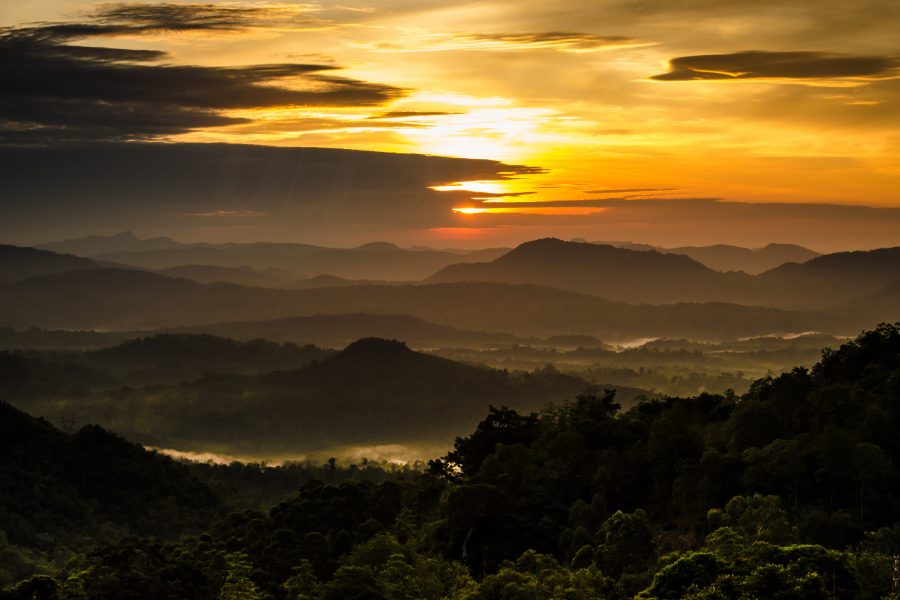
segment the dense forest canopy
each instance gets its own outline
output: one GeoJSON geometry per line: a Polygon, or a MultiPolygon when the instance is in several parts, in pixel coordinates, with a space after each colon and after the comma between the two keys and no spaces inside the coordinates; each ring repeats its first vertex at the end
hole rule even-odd
{"type": "Polygon", "coordinates": [[[824,355],[815,366],[757,380],[747,393],[649,399],[623,412],[612,392],[581,396],[527,414],[494,406],[473,432],[456,440],[453,450],[421,472],[366,465],[310,467],[213,466],[176,462],[145,451],[91,425],[70,436],[5,405],[1,479],[31,483],[0,486],[4,598],[263,598],[382,599],[657,598],[730,599],[883,598],[897,595],[895,571],[900,545],[900,509],[895,501],[900,480],[900,325],[885,324],[824,355]],[[300,489],[271,507],[230,492],[238,481],[272,489],[289,479],[300,489]]]}

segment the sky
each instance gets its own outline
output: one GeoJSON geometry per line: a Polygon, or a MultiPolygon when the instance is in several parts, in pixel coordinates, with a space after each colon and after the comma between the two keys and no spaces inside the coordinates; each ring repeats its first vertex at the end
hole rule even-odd
{"type": "Polygon", "coordinates": [[[0,2],[0,66],[5,82],[0,91],[0,241],[20,243],[129,229],[141,234],[216,241],[272,240],[351,245],[376,239],[431,246],[493,246],[549,236],[675,245],[723,243],[758,246],[771,242],[797,242],[821,251],[900,245],[900,3],[890,0],[754,0],[479,0],[350,0],[337,3],[252,2],[104,3],[63,0],[0,2]],[[408,153],[477,161],[410,158],[408,153]]]}

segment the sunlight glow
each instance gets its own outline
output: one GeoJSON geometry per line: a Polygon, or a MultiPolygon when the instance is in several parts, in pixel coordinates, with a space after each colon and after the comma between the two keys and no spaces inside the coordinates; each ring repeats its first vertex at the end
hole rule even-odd
{"type": "Polygon", "coordinates": [[[469,191],[490,194],[499,195],[511,193],[512,191],[506,184],[506,182],[490,181],[467,181],[463,182],[457,182],[449,184],[436,186],[432,186],[431,189],[444,192],[451,191],[469,191]]]}

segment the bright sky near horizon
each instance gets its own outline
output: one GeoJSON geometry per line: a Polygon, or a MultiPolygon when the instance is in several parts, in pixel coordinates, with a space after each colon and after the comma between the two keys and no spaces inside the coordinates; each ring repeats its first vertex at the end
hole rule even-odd
{"type": "Polygon", "coordinates": [[[103,125],[104,141],[139,140],[329,147],[487,159],[541,168],[540,172],[496,180],[444,184],[436,189],[476,191],[453,205],[456,237],[497,227],[555,228],[589,221],[609,210],[608,199],[640,200],[719,199],[741,203],[835,204],[900,209],[900,3],[891,1],[769,0],[479,0],[349,0],[337,4],[280,2],[125,3],[35,0],[25,3],[6,1],[0,9],[5,43],[43,68],[73,71],[65,61],[77,60],[85,75],[29,114],[18,105],[30,94],[46,102],[46,90],[7,65],[15,81],[25,81],[22,99],[0,97],[7,137],[18,142],[37,131],[43,143],[82,138],[77,125],[49,115],[63,102],[74,120],[82,119],[78,103],[88,98],[116,117],[103,125]],[[65,53],[73,46],[95,49],[77,56],[65,53]],[[186,91],[191,86],[203,87],[207,95],[186,91]]]}

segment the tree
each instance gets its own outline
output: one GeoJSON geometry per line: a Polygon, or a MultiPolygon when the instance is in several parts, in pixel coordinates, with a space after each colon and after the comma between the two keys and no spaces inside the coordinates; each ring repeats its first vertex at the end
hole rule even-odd
{"type": "Polygon", "coordinates": [[[604,572],[617,579],[627,572],[642,572],[650,567],[656,559],[656,549],[653,537],[653,530],[645,512],[639,509],[629,515],[618,510],[605,522],[597,536],[603,541],[598,552],[601,558],[601,566],[604,572]]]}
{"type": "Polygon", "coordinates": [[[263,597],[250,577],[252,566],[246,554],[234,553],[226,556],[226,578],[219,595],[220,600],[262,600],[263,597]]]}

